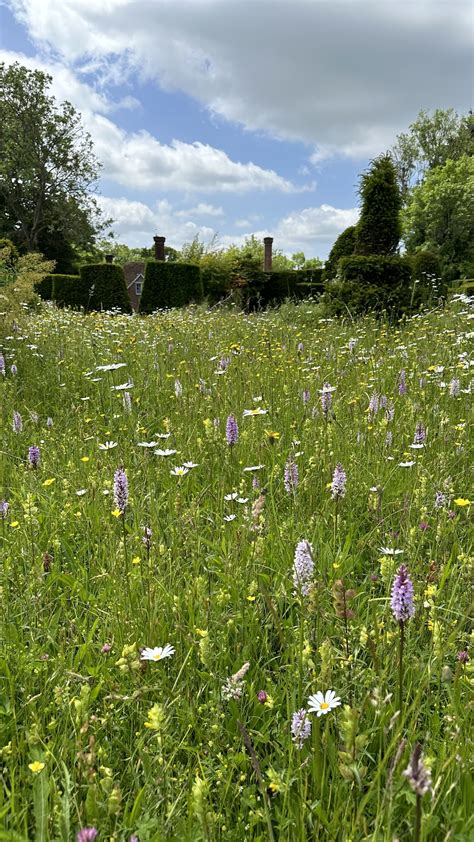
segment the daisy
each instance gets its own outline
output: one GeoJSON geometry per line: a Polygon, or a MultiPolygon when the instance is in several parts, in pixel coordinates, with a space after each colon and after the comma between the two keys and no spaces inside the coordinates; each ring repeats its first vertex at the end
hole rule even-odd
{"type": "Polygon", "coordinates": [[[104,371],[104,372],[117,370],[123,367],[126,367],[127,364],[122,362],[122,363],[111,364],[107,365],[97,366],[95,370],[98,371],[104,371]]]}
{"type": "Polygon", "coordinates": [[[154,454],[159,456],[166,457],[173,455],[178,452],[174,449],[158,449],[154,451],[154,454]]]}
{"type": "Polygon", "coordinates": [[[244,472],[251,472],[258,471],[266,467],[262,464],[258,465],[257,465],[245,467],[243,469],[244,472]]]}
{"type": "Polygon", "coordinates": [[[198,467],[198,463],[195,463],[191,461],[188,461],[183,463],[183,467],[190,469],[197,467],[198,467]]]}
{"type": "Polygon", "coordinates": [[[230,522],[236,519],[236,515],[235,514],[231,514],[229,515],[225,515],[223,519],[227,522],[230,522]]]}
{"type": "Polygon", "coordinates": [[[189,468],[187,468],[184,466],[178,466],[171,469],[170,474],[174,476],[178,476],[179,477],[184,476],[189,472],[189,468]]]}
{"type": "Polygon", "coordinates": [[[156,438],[161,439],[167,439],[170,437],[171,433],[167,432],[169,433],[158,433],[156,434],[156,438]]]}
{"type": "Polygon", "coordinates": [[[411,460],[413,461],[407,461],[398,463],[398,466],[401,467],[411,467],[416,464],[415,461],[411,460]]]}
{"type": "Polygon", "coordinates": [[[244,409],[243,412],[243,416],[246,417],[253,416],[266,415],[268,412],[268,410],[263,409],[259,407],[255,409],[244,409]]]}
{"type": "Polygon", "coordinates": [[[112,441],[107,441],[103,444],[99,444],[99,449],[103,451],[107,451],[112,449],[119,445],[117,444],[119,443],[112,441]]]}
{"type": "Polygon", "coordinates": [[[308,702],[308,711],[317,714],[318,717],[324,715],[341,704],[341,701],[332,690],[328,690],[324,695],[320,690],[314,695],[310,696],[308,702]]]}
{"type": "Polygon", "coordinates": [[[167,643],[164,647],[156,647],[152,648],[146,647],[142,650],[141,655],[141,660],[159,661],[165,658],[170,657],[175,653],[174,647],[167,643]]]}
{"type": "Polygon", "coordinates": [[[137,446],[145,448],[151,448],[156,447],[156,446],[158,442],[157,441],[154,441],[150,442],[139,442],[138,441],[137,446]]]}
{"type": "Polygon", "coordinates": [[[236,492],[232,492],[234,493],[231,493],[224,495],[224,500],[227,501],[236,500],[238,495],[238,493],[236,492]]]}
{"type": "Polygon", "coordinates": [[[130,390],[129,389],[133,388],[134,384],[131,380],[127,382],[110,388],[114,391],[130,390]]]}
{"type": "Polygon", "coordinates": [[[395,556],[403,553],[404,551],[401,549],[397,549],[386,547],[381,547],[380,546],[379,551],[382,555],[389,556],[395,556]]]}

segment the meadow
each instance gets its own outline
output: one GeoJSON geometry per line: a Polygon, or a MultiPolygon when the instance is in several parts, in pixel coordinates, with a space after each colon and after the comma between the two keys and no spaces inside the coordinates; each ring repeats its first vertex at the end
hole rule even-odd
{"type": "Polygon", "coordinates": [[[391,326],[367,317],[354,322],[323,319],[317,305],[307,302],[249,316],[233,310],[185,309],[147,317],[76,313],[43,305],[36,313],[23,313],[3,341],[4,368],[0,378],[2,424],[0,683],[0,841],[167,840],[325,840],[329,842],[468,841],[474,832],[469,771],[472,700],[470,589],[472,578],[472,531],[469,524],[470,499],[473,301],[461,296],[447,306],[391,326]]]}

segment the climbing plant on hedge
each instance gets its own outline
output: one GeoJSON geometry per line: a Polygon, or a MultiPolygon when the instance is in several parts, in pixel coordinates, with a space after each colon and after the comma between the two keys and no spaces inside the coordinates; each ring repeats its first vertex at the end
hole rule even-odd
{"type": "Polygon", "coordinates": [[[89,299],[88,308],[96,310],[104,310],[119,309],[124,312],[131,313],[132,309],[126,286],[123,267],[110,263],[87,264],[80,267],[81,286],[84,285],[87,290],[89,299]]]}
{"type": "Polygon", "coordinates": [[[354,255],[394,255],[397,251],[401,234],[401,222],[400,218],[401,202],[401,197],[395,168],[390,155],[384,155],[372,161],[368,171],[362,174],[359,189],[359,194],[362,201],[361,214],[356,229],[354,255]]]}
{"type": "Polygon", "coordinates": [[[197,303],[203,301],[203,287],[200,269],[197,265],[173,262],[147,261],[145,269],[144,284],[140,304],[140,313],[151,313],[157,309],[178,307],[185,306],[191,303],[197,303]]]}

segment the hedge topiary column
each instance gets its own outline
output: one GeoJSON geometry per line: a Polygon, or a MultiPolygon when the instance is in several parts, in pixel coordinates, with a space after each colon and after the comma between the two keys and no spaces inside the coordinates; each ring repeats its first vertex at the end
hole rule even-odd
{"type": "Polygon", "coordinates": [[[112,263],[102,263],[80,266],[81,283],[87,288],[89,300],[89,309],[104,310],[119,309],[124,312],[131,313],[132,309],[126,286],[123,268],[112,263]]]}
{"type": "Polygon", "coordinates": [[[158,309],[180,307],[193,303],[200,303],[203,299],[203,288],[200,269],[197,265],[173,262],[169,263],[160,261],[148,261],[146,265],[143,289],[140,301],[140,313],[148,314],[158,309]]]}

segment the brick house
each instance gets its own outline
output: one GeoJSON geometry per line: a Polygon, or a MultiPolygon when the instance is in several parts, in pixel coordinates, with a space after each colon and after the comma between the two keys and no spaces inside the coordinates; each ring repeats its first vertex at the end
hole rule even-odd
{"type": "Polygon", "coordinates": [[[139,308],[140,298],[142,293],[144,278],[145,262],[128,262],[123,266],[126,284],[128,293],[133,310],[137,312],[139,308]]]}

